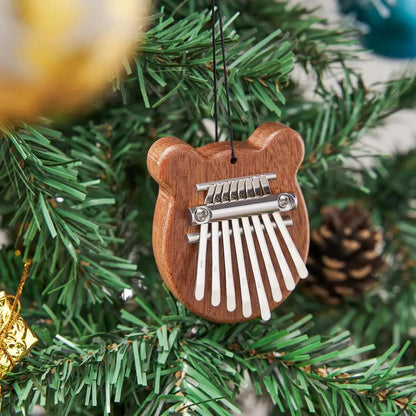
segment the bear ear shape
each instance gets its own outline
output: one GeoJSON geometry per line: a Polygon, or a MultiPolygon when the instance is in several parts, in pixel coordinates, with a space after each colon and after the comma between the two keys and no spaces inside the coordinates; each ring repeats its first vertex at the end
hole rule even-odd
{"type": "Polygon", "coordinates": [[[261,125],[256,129],[248,139],[248,142],[261,151],[266,152],[272,157],[287,165],[293,167],[296,171],[300,166],[304,157],[304,143],[300,135],[294,130],[280,123],[274,122],[269,122],[261,125]]]}
{"type": "Polygon", "coordinates": [[[203,157],[198,153],[196,149],[179,138],[173,137],[165,137],[156,141],[149,149],[147,157],[147,165],[149,172],[155,181],[163,188],[173,188],[179,184],[178,177],[178,173],[183,167],[187,167],[188,171],[191,172],[204,161],[203,157]]]}

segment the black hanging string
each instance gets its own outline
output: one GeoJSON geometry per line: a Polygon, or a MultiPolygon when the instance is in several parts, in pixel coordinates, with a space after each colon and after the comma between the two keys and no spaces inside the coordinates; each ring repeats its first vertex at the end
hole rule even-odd
{"type": "Polygon", "coordinates": [[[216,44],[215,21],[216,23],[215,14],[215,0],[212,0],[211,6],[212,8],[212,41],[213,63],[213,78],[214,100],[214,108],[215,130],[215,142],[218,142],[219,137],[218,136],[218,106],[217,99],[218,101],[217,92],[217,88],[216,65],[216,44]]]}
{"type": "MultiPolygon", "coordinates": [[[[221,42],[221,49],[223,65],[224,84],[226,92],[227,112],[228,123],[231,152],[231,156],[230,163],[234,164],[238,161],[235,154],[234,139],[232,125],[230,98],[230,94],[228,80],[228,76],[226,64],[225,47],[222,17],[220,0],[217,0],[217,7],[219,19],[219,23],[221,42]]],[[[218,141],[218,95],[216,63],[216,45],[215,22],[215,0],[212,0],[212,42],[213,56],[214,100],[215,137],[215,141],[218,141]]]]}

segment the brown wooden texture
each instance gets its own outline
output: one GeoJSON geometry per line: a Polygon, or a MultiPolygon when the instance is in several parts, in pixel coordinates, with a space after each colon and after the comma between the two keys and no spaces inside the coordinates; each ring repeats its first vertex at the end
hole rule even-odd
{"type": "MultiPolygon", "coordinates": [[[[194,296],[198,249],[198,244],[189,244],[186,240],[186,233],[199,233],[199,226],[190,226],[187,215],[188,208],[204,203],[206,192],[195,190],[195,184],[271,172],[278,174],[276,178],[269,182],[273,194],[284,192],[294,192],[298,199],[298,208],[287,213],[293,220],[293,226],[289,228],[289,232],[301,256],[306,260],[309,242],[309,227],[306,206],[296,178],[297,171],[303,159],[304,151],[303,141],[295,131],[279,123],[269,122],[258,127],[246,142],[235,142],[237,163],[230,164],[230,142],[211,143],[196,149],[176,137],[167,137],[160,139],[153,144],[148,153],[148,170],[159,185],[159,193],[156,205],[153,226],[153,249],[159,272],[171,291],[189,310],[202,317],[212,321],[228,323],[245,321],[242,311],[236,259],[233,255],[233,265],[237,304],[236,310],[232,312],[227,311],[224,298],[218,307],[211,306],[211,277],[208,271],[206,275],[205,298],[198,302],[194,296]]],[[[246,266],[252,302],[253,314],[249,319],[260,317],[260,312],[249,260],[246,266]]],[[[259,255],[259,261],[271,311],[280,304],[273,301],[262,261],[259,255]]],[[[284,299],[291,293],[285,287],[276,259],[272,256],[284,299]]],[[[299,278],[284,244],[280,240],[282,248],[297,284],[299,278]]],[[[208,245],[206,270],[211,271],[210,255],[210,243],[208,245]]],[[[223,278],[221,284],[221,293],[225,294],[225,283],[223,278]]],[[[224,264],[221,258],[221,275],[224,276],[224,264]]],[[[271,254],[273,251],[269,240],[267,240],[271,254]]],[[[248,254],[245,248],[245,256],[248,260],[248,254]]]]}

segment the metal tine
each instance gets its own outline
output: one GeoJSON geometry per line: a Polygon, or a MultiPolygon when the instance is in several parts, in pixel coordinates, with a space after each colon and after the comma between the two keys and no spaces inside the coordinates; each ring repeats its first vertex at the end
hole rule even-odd
{"type": "MultiPolygon", "coordinates": [[[[295,288],[295,282],[279,242],[275,233],[273,225],[268,214],[262,214],[262,219],[271,242],[285,283],[286,288],[291,291],[295,288]]],[[[308,274],[306,267],[302,259],[298,260],[300,256],[289,234],[280,214],[281,213],[276,213],[275,220],[278,227],[281,233],[292,257],[293,258],[292,252],[294,252],[296,261],[295,265],[299,275],[303,278],[306,278],[308,274]],[[280,218],[276,221],[276,217],[280,218]],[[292,250],[289,249],[291,245],[292,250]]],[[[261,175],[260,182],[265,195],[271,194],[268,178],[264,175],[261,175]]]]}
{"type": "Polygon", "coordinates": [[[273,224],[268,214],[262,214],[262,220],[274,250],[284,281],[286,288],[291,292],[295,287],[295,283],[294,279],[287,262],[276,235],[273,224]]]}
{"type": "MultiPolygon", "coordinates": [[[[251,298],[248,283],[243,247],[240,232],[240,220],[235,218],[231,220],[235,250],[237,261],[242,302],[242,312],[244,317],[249,318],[252,314],[251,298]]],[[[231,200],[238,200],[246,198],[245,181],[243,179],[231,182],[230,194],[231,200]]]]}
{"type": "Polygon", "coordinates": [[[261,188],[262,186],[263,192],[266,196],[267,195],[271,194],[271,190],[269,184],[269,182],[266,176],[265,175],[261,175],[260,178],[261,188]]]}
{"type": "Polygon", "coordinates": [[[232,219],[231,221],[233,232],[233,236],[239,276],[240,287],[242,303],[242,313],[245,318],[249,318],[252,314],[252,309],[251,300],[247,277],[246,270],[243,248],[241,236],[239,231],[240,229],[239,219],[232,219]]]}
{"type": "Polygon", "coordinates": [[[260,181],[260,177],[258,176],[254,177],[253,176],[252,184],[254,192],[254,195],[257,197],[262,196],[262,190],[260,181]]]}
{"type": "MultiPolygon", "coordinates": [[[[203,299],[205,295],[206,268],[206,264],[207,244],[208,240],[209,224],[202,224],[200,227],[200,232],[198,252],[197,267],[196,281],[195,288],[195,299],[199,301],[203,299]]],[[[212,203],[216,185],[209,186],[205,200],[205,204],[209,204],[212,203]]]]}
{"type": "Polygon", "coordinates": [[[230,221],[226,220],[221,221],[222,234],[223,246],[223,250],[225,269],[226,296],[227,310],[231,312],[236,309],[236,300],[234,282],[233,274],[232,257],[231,251],[230,236],[229,222],[230,221]]]}
{"type": "MultiPolygon", "coordinates": [[[[221,220],[221,226],[223,246],[223,250],[225,269],[226,297],[226,303],[227,309],[230,313],[236,309],[236,300],[234,282],[233,274],[232,257],[231,250],[229,220],[221,220]]],[[[230,189],[231,187],[230,182],[225,182],[223,187],[222,194],[222,202],[226,202],[230,201],[230,189]]]]}
{"type": "Polygon", "coordinates": [[[220,271],[219,252],[219,223],[214,221],[211,225],[211,242],[212,264],[212,281],[211,304],[214,306],[219,306],[221,299],[220,271]]]}
{"type": "Polygon", "coordinates": [[[308,275],[308,271],[305,264],[298,251],[289,233],[279,212],[275,212],[272,214],[276,223],[290,254],[298,274],[301,279],[305,279],[308,275]]]}
{"type": "MultiPolygon", "coordinates": [[[[219,242],[219,222],[211,222],[211,240],[212,270],[211,277],[212,275],[211,290],[211,304],[214,306],[218,306],[221,301],[220,267],[219,242]]],[[[213,204],[221,203],[222,197],[223,183],[215,184],[215,189],[213,197],[213,204]]]]}
{"type": "Polygon", "coordinates": [[[246,191],[245,182],[244,180],[240,180],[238,181],[237,190],[237,200],[244,199],[246,199],[246,191]]]}
{"type": "Polygon", "coordinates": [[[255,195],[253,187],[253,183],[252,178],[249,178],[245,180],[246,194],[248,199],[249,198],[253,198],[255,195]]]}
{"type": "Polygon", "coordinates": [[[236,181],[232,181],[230,187],[230,201],[236,201],[238,198],[238,182],[236,181]]]}
{"type": "Polygon", "coordinates": [[[222,200],[222,192],[224,184],[217,184],[215,187],[215,191],[213,197],[213,204],[220,203],[222,200]]]}
{"type": "Polygon", "coordinates": [[[197,269],[196,281],[195,290],[195,299],[199,301],[203,299],[205,294],[205,287],[206,265],[206,258],[208,235],[208,230],[209,224],[202,224],[200,227],[200,232],[198,252],[197,269]]]}
{"type": "Polygon", "coordinates": [[[271,316],[267,297],[263,283],[257,257],[254,243],[250,227],[249,219],[246,217],[241,218],[241,219],[244,230],[244,234],[247,245],[250,260],[253,272],[258,299],[260,308],[261,316],[263,320],[269,320],[271,316]]]}
{"type": "Polygon", "coordinates": [[[230,190],[231,186],[230,182],[225,182],[223,186],[221,198],[221,202],[229,202],[230,200],[230,190]]]}
{"type": "MultiPolygon", "coordinates": [[[[269,305],[262,278],[255,247],[249,220],[247,217],[242,217],[241,219],[244,231],[244,234],[247,246],[253,273],[260,309],[261,316],[263,320],[269,320],[271,316],[269,305]]],[[[245,183],[247,196],[254,196],[254,192],[251,184],[251,180],[247,181],[246,179],[245,183]]]]}
{"type": "Polygon", "coordinates": [[[216,187],[216,185],[211,185],[208,190],[207,193],[205,200],[205,204],[212,204],[213,202],[213,198],[216,187]]]}

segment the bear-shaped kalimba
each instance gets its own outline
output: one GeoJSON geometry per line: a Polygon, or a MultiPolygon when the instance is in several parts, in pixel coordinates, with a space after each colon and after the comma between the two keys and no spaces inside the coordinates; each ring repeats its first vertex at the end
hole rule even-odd
{"type": "Polygon", "coordinates": [[[167,137],[160,139],[153,144],[148,153],[148,170],[159,186],[159,193],[155,209],[153,225],[153,249],[159,272],[173,294],[191,311],[208,320],[227,323],[238,322],[259,317],[268,321],[273,309],[286,298],[295,287],[300,278],[306,278],[308,274],[305,264],[309,242],[309,227],[306,207],[296,176],[304,154],[303,141],[295,131],[279,123],[270,122],[259,126],[246,141],[235,142],[236,163],[230,163],[229,142],[211,143],[196,149],[177,138],[167,137]]]}

